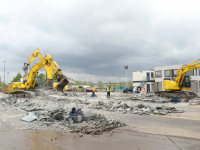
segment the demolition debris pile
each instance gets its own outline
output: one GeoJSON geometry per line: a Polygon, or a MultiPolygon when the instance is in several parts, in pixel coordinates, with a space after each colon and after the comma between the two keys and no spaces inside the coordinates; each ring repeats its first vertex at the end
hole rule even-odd
{"type": "Polygon", "coordinates": [[[179,102],[188,102],[188,99],[181,98],[177,97],[163,97],[158,96],[154,93],[139,93],[137,94],[120,94],[122,95],[117,94],[113,95],[112,98],[118,100],[127,100],[140,101],[147,102],[162,103],[167,103],[172,102],[172,100],[173,98],[177,98],[181,101],[179,102]]]}
{"type": "Polygon", "coordinates": [[[103,134],[103,132],[111,131],[111,130],[116,128],[125,126],[125,124],[120,122],[121,121],[116,121],[112,119],[109,119],[104,116],[100,114],[94,113],[88,113],[84,114],[79,107],[76,111],[76,108],[72,108],[72,111],[68,112],[62,109],[58,110],[54,110],[42,112],[37,112],[36,114],[38,118],[37,120],[40,126],[45,125],[49,126],[52,125],[56,125],[61,127],[65,127],[69,128],[72,132],[77,132],[85,134],[91,134],[98,135],[103,134]]]}
{"type": "Polygon", "coordinates": [[[120,122],[121,121],[117,121],[112,119],[108,119],[104,116],[100,114],[92,113],[94,114],[88,115],[85,116],[85,121],[78,126],[74,128],[73,127],[73,132],[80,132],[84,134],[90,134],[99,135],[103,133],[104,132],[106,132],[111,131],[111,130],[116,128],[125,126],[125,124],[120,122]]]}
{"type": "Polygon", "coordinates": [[[44,110],[43,108],[45,107],[48,102],[42,103],[34,103],[29,100],[31,99],[18,98],[20,99],[15,99],[11,97],[2,97],[1,99],[0,97],[1,104],[5,109],[10,108],[19,108],[26,111],[39,111],[44,110]]]}
{"type": "Polygon", "coordinates": [[[160,107],[146,104],[142,104],[142,103],[135,105],[134,103],[128,104],[120,101],[116,102],[110,101],[109,103],[105,103],[102,101],[98,101],[98,103],[92,105],[93,110],[94,109],[98,109],[106,111],[115,112],[122,112],[124,114],[128,112],[135,114],[144,115],[156,114],[161,115],[165,115],[169,113],[182,113],[185,112],[181,110],[177,110],[175,107],[161,106],[160,107]]]}
{"type": "MultiPolygon", "coordinates": [[[[42,103],[38,102],[38,103],[31,102],[31,99],[25,99],[21,98],[19,99],[15,99],[11,97],[3,97],[5,98],[0,98],[1,104],[5,109],[10,108],[19,108],[29,112],[27,116],[23,117],[21,120],[25,121],[30,122],[37,120],[37,124],[38,126],[42,126],[57,127],[70,129],[72,132],[76,132],[85,134],[89,134],[98,135],[103,134],[103,132],[107,132],[113,130],[113,129],[125,126],[125,124],[119,121],[112,119],[107,118],[103,115],[95,113],[88,112],[84,114],[81,108],[73,107],[69,112],[69,108],[66,109],[65,110],[63,106],[59,106],[59,103],[57,108],[51,109],[45,106],[49,103],[48,102],[42,103]]],[[[58,99],[61,100],[63,99],[58,99]]]]}

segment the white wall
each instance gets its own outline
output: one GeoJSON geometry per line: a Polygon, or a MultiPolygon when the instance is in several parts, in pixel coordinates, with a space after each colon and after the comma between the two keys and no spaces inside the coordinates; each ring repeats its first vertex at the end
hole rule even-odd
{"type": "Polygon", "coordinates": [[[139,71],[133,72],[133,82],[136,81],[143,81],[143,79],[147,77],[147,72],[149,72],[150,74],[150,80],[155,80],[155,71],[149,70],[145,71],[139,71]],[[153,72],[153,77],[151,77],[151,72],[152,74],[153,72]]]}
{"type": "Polygon", "coordinates": [[[155,71],[149,70],[145,70],[147,71],[139,71],[133,72],[133,86],[140,86],[141,82],[145,79],[147,78],[147,74],[149,71],[150,75],[150,80],[154,82],[146,82],[144,86],[143,86],[147,92],[147,84],[150,84],[150,92],[154,92],[155,90],[155,82],[154,84],[155,78],[155,71]],[[153,73],[153,77],[152,78],[151,73],[153,73]]]}

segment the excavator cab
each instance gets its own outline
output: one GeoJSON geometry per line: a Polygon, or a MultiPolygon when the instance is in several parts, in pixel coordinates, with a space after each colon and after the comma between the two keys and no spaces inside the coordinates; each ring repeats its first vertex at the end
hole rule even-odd
{"type": "Polygon", "coordinates": [[[182,86],[180,87],[187,87],[187,88],[191,87],[191,83],[190,78],[189,76],[184,76],[183,83],[182,81],[182,86]]]}
{"type": "Polygon", "coordinates": [[[33,81],[34,83],[36,79],[35,88],[36,89],[42,89],[49,90],[53,89],[53,79],[44,79],[39,76],[36,76],[33,81]]]}
{"type": "Polygon", "coordinates": [[[36,89],[42,89],[43,85],[43,82],[41,77],[40,76],[36,76],[35,78],[34,76],[33,83],[34,83],[36,79],[35,88],[36,89]]]}
{"type": "Polygon", "coordinates": [[[51,90],[49,89],[53,89],[53,79],[44,79],[44,89],[51,90]]]}

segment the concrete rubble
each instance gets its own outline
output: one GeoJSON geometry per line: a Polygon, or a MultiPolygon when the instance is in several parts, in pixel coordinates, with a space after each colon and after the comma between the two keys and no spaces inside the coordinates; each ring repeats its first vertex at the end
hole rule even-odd
{"type": "MultiPolygon", "coordinates": [[[[182,113],[185,111],[179,110],[178,111],[175,107],[171,107],[167,105],[161,104],[170,102],[170,99],[164,98],[159,97],[153,93],[146,94],[142,93],[136,94],[120,94],[118,93],[112,94],[110,99],[106,99],[104,96],[102,99],[100,95],[98,98],[92,98],[88,95],[84,93],[70,93],[66,93],[66,95],[50,95],[46,97],[37,97],[34,99],[20,98],[16,99],[11,96],[0,97],[0,105],[6,109],[4,110],[11,108],[24,110],[30,114],[21,119],[25,121],[30,121],[37,120],[36,123],[39,126],[57,127],[65,129],[71,130],[71,132],[76,132],[80,133],[79,137],[82,137],[82,134],[89,134],[98,135],[116,128],[125,126],[125,124],[117,120],[112,119],[108,118],[102,114],[100,114],[101,111],[112,112],[119,112],[123,114],[130,113],[128,114],[149,115],[153,114],[156,115],[166,115],[169,113],[182,113]],[[74,107],[70,107],[75,104],[77,105],[74,107]],[[77,107],[79,103],[81,107],[77,107]]],[[[181,102],[184,102],[183,98],[181,102]]]]}
{"type": "Polygon", "coordinates": [[[120,122],[120,121],[111,120],[100,114],[92,113],[88,113],[84,114],[81,110],[77,116],[77,119],[79,119],[82,121],[78,121],[76,124],[74,119],[69,115],[70,113],[66,111],[61,109],[62,110],[51,110],[43,112],[37,112],[36,115],[38,116],[38,120],[37,121],[40,126],[45,125],[50,126],[56,125],[60,127],[65,127],[71,130],[71,132],[79,132],[85,134],[91,134],[98,135],[116,128],[125,126],[125,124],[120,122]]]}
{"type": "MultiPolygon", "coordinates": [[[[162,103],[166,103],[171,102],[171,98],[164,97],[160,97],[158,96],[154,93],[136,93],[138,94],[134,93],[136,94],[126,94],[116,95],[112,97],[113,99],[120,100],[129,100],[138,101],[149,102],[162,103]]],[[[182,102],[186,102],[187,100],[182,98],[181,100],[182,102]]]]}
{"type": "MultiPolygon", "coordinates": [[[[23,110],[27,112],[29,112],[27,116],[23,117],[21,120],[25,121],[30,122],[37,120],[38,127],[39,126],[44,126],[55,127],[63,128],[71,130],[71,132],[78,132],[84,134],[89,134],[98,135],[112,130],[113,129],[125,126],[125,124],[119,121],[116,121],[113,119],[106,118],[105,116],[100,114],[91,112],[86,112],[85,115],[81,109],[82,108],[75,108],[78,110],[78,114],[73,115],[73,107],[71,111],[67,108],[62,107],[64,106],[60,106],[57,104],[58,106],[53,109],[49,107],[47,107],[48,103],[47,101],[40,102],[39,100],[36,104],[36,102],[31,102],[31,99],[27,99],[21,98],[17,99],[10,97],[9,97],[0,98],[1,105],[6,109],[9,108],[18,108],[23,110]]],[[[57,101],[57,103],[60,101],[68,102],[69,98],[63,97],[58,96],[58,97],[53,96],[53,97],[50,96],[45,98],[39,97],[36,98],[38,99],[42,99],[46,100],[47,99],[53,101],[57,101]]],[[[84,104],[83,102],[79,102],[79,103],[84,104]]],[[[60,105],[64,104],[60,103],[60,105]]],[[[80,133],[80,137],[82,136],[80,133]]],[[[70,102],[73,102],[73,98],[72,101],[70,102]]]]}
{"type": "Polygon", "coordinates": [[[29,114],[21,119],[22,121],[31,122],[37,119],[37,116],[33,113],[29,113],[29,114]]]}
{"type": "Polygon", "coordinates": [[[101,109],[105,111],[116,112],[122,112],[124,114],[128,112],[130,113],[142,115],[148,115],[152,114],[165,115],[169,113],[182,113],[185,111],[178,110],[174,107],[172,107],[164,106],[164,105],[160,107],[141,103],[136,105],[134,103],[130,103],[130,104],[124,102],[118,101],[117,102],[111,101],[107,103],[105,103],[102,101],[98,101],[97,103],[92,105],[92,108],[95,109],[101,109]]]}
{"type": "Polygon", "coordinates": [[[47,105],[43,104],[30,102],[30,99],[18,98],[20,99],[15,99],[11,97],[6,97],[8,98],[0,98],[1,103],[2,102],[1,104],[5,109],[10,108],[19,108],[26,111],[30,112],[33,111],[39,111],[44,110],[43,107],[47,105]]]}
{"type": "MultiPolygon", "coordinates": [[[[86,118],[84,122],[80,124],[77,125],[79,126],[72,127],[73,131],[71,132],[80,132],[84,134],[90,134],[99,135],[105,132],[111,131],[111,130],[116,128],[125,126],[125,124],[115,120],[106,118],[106,117],[100,114],[94,114],[96,113],[90,115],[86,115],[85,118],[86,118]]],[[[71,127],[70,124],[69,127],[71,127]]]]}

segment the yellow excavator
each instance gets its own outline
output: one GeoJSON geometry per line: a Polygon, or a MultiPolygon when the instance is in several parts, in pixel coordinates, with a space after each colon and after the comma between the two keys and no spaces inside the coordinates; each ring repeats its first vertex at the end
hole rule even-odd
{"type": "MultiPolygon", "coordinates": [[[[56,76],[56,78],[58,83],[55,88],[57,92],[63,92],[63,89],[68,83],[70,79],[73,83],[74,81],[74,80],[63,75],[59,66],[58,65],[49,54],[44,55],[44,56],[40,53],[40,49],[38,47],[28,58],[29,62],[28,63],[24,63],[24,65],[23,69],[25,73],[25,76],[23,81],[10,83],[9,82],[8,87],[4,87],[2,88],[2,92],[11,94],[15,97],[34,97],[38,95],[48,95],[48,92],[44,90],[43,91],[44,87],[41,82],[40,78],[37,77],[38,71],[39,70],[44,67],[47,73],[47,77],[48,83],[53,82],[53,78],[52,71],[56,76]],[[37,56],[41,60],[35,64],[31,67],[29,74],[28,73],[28,67],[30,64],[37,56]]],[[[53,87],[53,83],[52,84],[52,89],[53,87]]]]}
{"type": "Polygon", "coordinates": [[[193,92],[189,91],[191,89],[191,85],[190,76],[186,76],[185,74],[190,71],[191,71],[200,67],[200,64],[199,59],[196,60],[190,63],[179,68],[176,74],[172,79],[170,78],[164,78],[163,83],[163,89],[167,91],[160,91],[155,93],[158,95],[164,97],[169,97],[176,96],[188,99],[194,98],[197,95],[193,92]]]}

